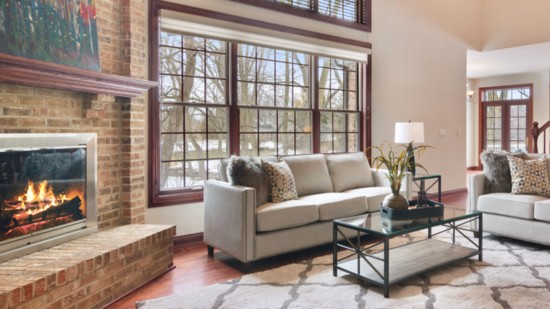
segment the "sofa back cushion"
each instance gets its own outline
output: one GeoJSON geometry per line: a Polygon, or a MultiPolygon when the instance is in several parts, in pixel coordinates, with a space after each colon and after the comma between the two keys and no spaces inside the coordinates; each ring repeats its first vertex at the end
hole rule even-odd
{"type": "Polygon", "coordinates": [[[325,159],[325,155],[321,154],[313,154],[309,155],[302,155],[298,156],[284,157],[281,159],[287,163],[293,174],[297,191],[298,197],[319,193],[330,192],[334,192],[332,183],[325,159]]]}
{"type": "Polygon", "coordinates": [[[334,154],[326,156],[327,165],[335,192],[341,192],[352,189],[363,187],[371,187],[374,185],[374,181],[370,165],[365,155],[361,152],[356,153],[334,154]]]}

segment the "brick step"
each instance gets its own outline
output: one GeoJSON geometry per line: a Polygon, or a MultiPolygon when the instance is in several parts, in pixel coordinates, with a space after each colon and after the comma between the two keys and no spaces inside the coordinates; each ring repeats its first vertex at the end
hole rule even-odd
{"type": "Polygon", "coordinates": [[[175,234],[175,226],[161,225],[131,224],[108,229],[44,250],[5,262],[0,264],[0,309],[15,308],[101,308],[133,290],[170,270],[173,266],[173,238],[175,234]]]}

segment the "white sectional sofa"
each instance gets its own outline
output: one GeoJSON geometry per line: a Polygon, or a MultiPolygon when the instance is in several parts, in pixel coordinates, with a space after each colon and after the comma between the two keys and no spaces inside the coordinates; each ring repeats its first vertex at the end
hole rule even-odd
{"type": "MultiPolygon", "coordinates": [[[[298,198],[277,203],[269,202],[257,205],[256,188],[233,185],[226,181],[225,168],[227,160],[222,164],[221,173],[222,180],[209,180],[205,183],[204,200],[205,209],[204,242],[208,245],[209,255],[216,248],[245,263],[268,257],[329,243],[332,239],[332,220],[370,212],[379,211],[379,206],[384,197],[391,192],[384,170],[375,171],[371,169],[363,153],[329,155],[317,154],[286,157],[281,158],[289,166],[295,181],[298,198]]],[[[410,174],[406,177],[402,190],[403,195],[410,199],[412,178],[410,174]]],[[[263,159],[271,161],[278,161],[274,156],[263,159]]]]}
{"type": "MultiPolygon", "coordinates": [[[[517,194],[513,194],[509,192],[487,192],[487,187],[486,182],[489,181],[485,174],[469,175],[469,209],[483,212],[483,231],[498,235],[546,245],[550,245],[550,197],[538,195],[517,194]]],[[[525,159],[536,159],[545,154],[525,154],[525,159]]],[[[550,177],[550,159],[546,158],[546,164],[547,172],[550,177]]]]}

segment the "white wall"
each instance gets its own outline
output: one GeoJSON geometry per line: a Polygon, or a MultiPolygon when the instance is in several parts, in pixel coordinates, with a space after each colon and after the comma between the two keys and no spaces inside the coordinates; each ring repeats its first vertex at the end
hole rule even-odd
{"type": "Polygon", "coordinates": [[[393,141],[394,123],[398,121],[422,121],[425,125],[425,143],[432,146],[419,161],[432,173],[441,173],[444,191],[465,188],[466,180],[466,105],[465,101],[466,69],[466,49],[476,44],[478,40],[475,21],[467,21],[460,17],[478,11],[475,0],[455,2],[432,0],[415,1],[397,0],[373,1],[373,31],[372,35],[373,53],[373,77],[372,135],[373,144],[379,144],[386,140],[393,141]],[[468,30],[473,34],[468,36],[468,30]]]}
{"type": "Polygon", "coordinates": [[[472,99],[467,99],[466,106],[466,167],[478,167],[478,147],[477,140],[479,123],[478,118],[478,109],[479,93],[477,85],[477,80],[473,79],[468,79],[467,86],[467,91],[474,91],[474,93],[471,98],[472,99]]]}

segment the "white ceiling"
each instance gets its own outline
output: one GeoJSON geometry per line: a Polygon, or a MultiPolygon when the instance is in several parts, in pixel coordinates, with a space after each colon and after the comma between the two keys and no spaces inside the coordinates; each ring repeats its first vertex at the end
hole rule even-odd
{"type": "Polygon", "coordinates": [[[550,42],[543,43],[503,49],[481,52],[470,50],[467,51],[467,78],[471,78],[475,79],[493,76],[522,73],[548,70],[550,67],[550,42]]]}

